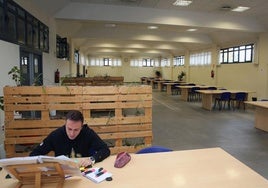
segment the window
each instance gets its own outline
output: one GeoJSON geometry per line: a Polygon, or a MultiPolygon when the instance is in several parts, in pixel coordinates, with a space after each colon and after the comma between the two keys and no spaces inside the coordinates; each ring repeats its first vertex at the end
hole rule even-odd
{"type": "Polygon", "coordinates": [[[110,58],[104,58],[103,61],[104,62],[104,66],[112,66],[112,59],[110,58]]]}
{"type": "Polygon", "coordinates": [[[173,60],[173,65],[176,66],[184,66],[185,62],[185,56],[175,56],[173,60]]]}
{"type": "Polygon", "coordinates": [[[49,28],[17,4],[13,1],[9,0],[0,0],[0,35],[1,39],[10,42],[17,44],[21,46],[40,51],[49,52],[49,28]]]}
{"type": "Polygon", "coordinates": [[[154,59],[146,58],[144,59],[131,59],[130,62],[130,66],[135,67],[159,67],[159,63],[158,59],[154,59]]]}
{"type": "Polygon", "coordinates": [[[56,37],[56,57],[62,59],[69,59],[69,45],[67,41],[67,40],[66,36],[65,38],[61,38],[58,34],[56,37]]]}
{"type": "Polygon", "coordinates": [[[2,36],[4,32],[4,9],[3,0],[0,0],[0,35],[2,36]]]}
{"type": "Polygon", "coordinates": [[[121,58],[100,58],[90,57],[88,63],[89,61],[89,66],[122,66],[122,63],[121,58]]]}
{"type": "Polygon", "coordinates": [[[25,45],[26,43],[26,38],[25,33],[26,29],[25,20],[25,11],[22,9],[18,8],[18,27],[17,25],[18,33],[18,43],[23,44],[21,45],[25,45]]]}
{"type": "Polygon", "coordinates": [[[254,48],[254,44],[247,44],[249,45],[245,45],[233,47],[222,49],[221,48],[220,53],[219,62],[224,64],[239,63],[253,62],[254,48]]]}
{"type": "Polygon", "coordinates": [[[131,59],[130,62],[130,66],[137,67],[141,67],[142,65],[142,60],[140,59],[131,59]]]}
{"type": "Polygon", "coordinates": [[[190,56],[190,66],[199,66],[210,65],[211,63],[211,52],[200,52],[202,53],[198,53],[192,54],[190,56]]]}
{"type": "Polygon", "coordinates": [[[162,58],[160,63],[161,65],[161,67],[165,67],[170,66],[170,60],[167,58],[162,58]]]}
{"type": "Polygon", "coordinates": [[[122,66],[122,64],[121,59],[117,58],[119,59],[112,59],[113,66],[122,66]]]}
{"type": "Polygon", "coordinates": [[[6,35],[9,40],[14,41],[15,41],[17,37],[16,26],[16,8],[13,3],[8,1],[7,6],[7,12],[4,19],[5,20],[6,28],[6,35]]]}
{"type": "Polygon", "coordinates": [[[149,58],[145,58],[147,59],[143,59],[142,62],[142,66],[145,67],[153,67],[154,65],[154,60],[149,58]]]}

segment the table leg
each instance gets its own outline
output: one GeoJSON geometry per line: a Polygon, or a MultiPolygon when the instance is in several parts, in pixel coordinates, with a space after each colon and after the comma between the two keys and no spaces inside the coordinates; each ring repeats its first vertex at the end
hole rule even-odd
{"type": "Polygon", "coordinates": [[[210,110],[211,112],[212,108],[213,100],[213,95],[211,94],[202,94],[202,108],[207,109],[205,110],[210,110]]]}
{"type": "Polygon", "coordinates": [[[267,113],[268,115],[268,110],[267,108],[257,107],[256,106],[255,115],[255,128],[257,128],[265,131],[268,132],[268,126],[267,121],[268,123],[268,118],[267,113]]]}
{"type": "Polygon", "coordinates": [[[172,94],[171,87],[173,86],[170,85],[165,86],[167,87],[167,94],[170,95],[172,94]]]}
{"type": "Polygon", "coordinates": [[[181,88],[181,99],[185,101],[188,101],[188,94],[189,96],[188,88],[181,88]]]}

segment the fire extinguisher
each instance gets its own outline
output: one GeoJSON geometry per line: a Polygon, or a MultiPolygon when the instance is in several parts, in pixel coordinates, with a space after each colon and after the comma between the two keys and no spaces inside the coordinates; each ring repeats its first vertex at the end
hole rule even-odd
{"type": "Polygon", "coordinates": [[[55,83],[59,83],[60,77],[60,73],[58,69],[55,71],[55,81],[54,79],[55,83]]]}
{"type": "Polygon", "coordinates": [[[211,70],[211,78],[214,78],[214,70],[211,70]]]}

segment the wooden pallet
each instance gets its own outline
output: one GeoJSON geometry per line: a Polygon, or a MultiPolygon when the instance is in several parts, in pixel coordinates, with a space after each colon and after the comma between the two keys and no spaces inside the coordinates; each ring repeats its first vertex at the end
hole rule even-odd
{"type": "Polygon", "coordinates": [[[118,85],[122,85],[124,81],[124,77],[118,76],[120,77],[108,76],[96,76],[94,77],[70,77],[62,78],[62,84],[68,86],[109,86],[118,85]]]}
{"type": "Polygon", "coordinates": [[[65,114],[70,110],[79,110],[83,113],[86,123],[104,139],[110,148],[113,155],[121,151],[134,152],[146,146],[150,146],[152,142],[152,90],[150,86],[49,86],[23,86],[21,87],[4,87],[4,93],[5,115],[5,147],[7,157],[23,156],[28,155],[34,146],[42,141],[50,132],[64,124],[65,120],[65,114]],[[22,113],[22,119],[15,119],[14,112],[22,113]],[[56,111],[56,116],[51,116],[49,111],[56,111]]]}

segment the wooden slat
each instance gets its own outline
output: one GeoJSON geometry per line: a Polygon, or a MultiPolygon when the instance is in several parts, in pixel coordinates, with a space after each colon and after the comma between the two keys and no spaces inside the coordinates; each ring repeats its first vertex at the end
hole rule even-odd
{"type": "Polygon", "coordinates": [[[49,127],[53,128],[54,127],[58,127],[64,124],[65,122],[65,120],[52,120],[48,121],[36,120],[14,120],[12,121],[7,121],[5,125],[5,129],[10,129],[27,128],[36,128],[49,127]]]}
{"type": "Polygon", "coordinates": [[[44,103],[45,101],[44,97],[42,95],[30,96],[16,96],[18,97],[14,96],[9,95],[5,96],[5,100],[4,103],[7,104],[20,103],[18,104],[23,103],[44,103]]]}
{"type": "Polygon", "coordinates": [[[24,136],[36,136],[40,135],[42,136],[46,136],[54,130],[57,128],[46,128],[44,129],[17,129],[19,130],[15,129],[8,129],[4,132],[11,137],[17,137],[18,135],[23,137],[24,136]]]}
{"type": "Polygon", "coordinates": [[[103,139],[108,139],[125,138],[133,138],[144,137],[148,137],[152,136],[152,132],[150,131],[137,131],[133,132],[127,132],[119,133],[121,132],[117,133],[99,133],[100,137],[103,139]]]}
{"type": "Polygon", "coordinates": [[[5,111],[33,111],[33,110],[37,111],[46,110],[47,108],[45,104],[19,104],[21,105],[17,104],[12,104],[8,105],[5,105],[5,111]]]}
{"type": "Polygon", "coordinates": [[[90,128],[91,128],[95,131],[99,133],[116,132],[120,132],[137,131],[146,130],[150,130],[152,129],[152,125],[150,124],[146,124],[142,125],[121,125],[105,126],[90,126],[90,128]]]}

